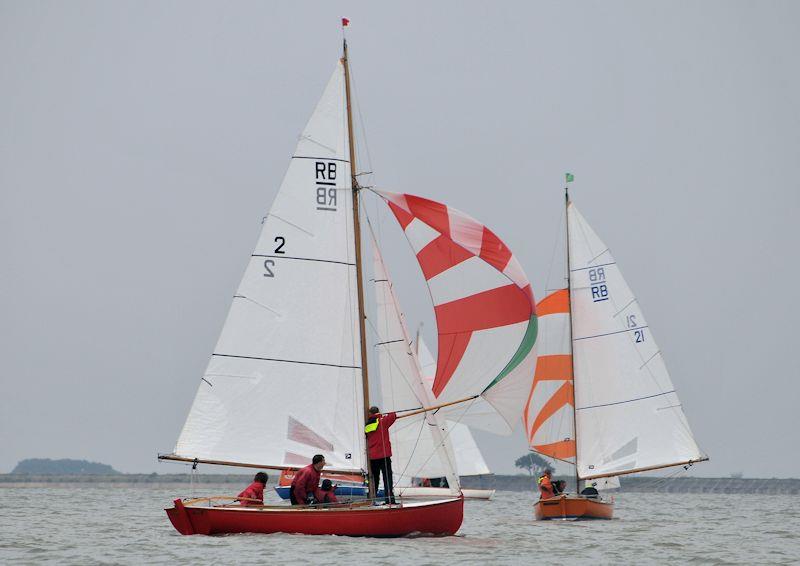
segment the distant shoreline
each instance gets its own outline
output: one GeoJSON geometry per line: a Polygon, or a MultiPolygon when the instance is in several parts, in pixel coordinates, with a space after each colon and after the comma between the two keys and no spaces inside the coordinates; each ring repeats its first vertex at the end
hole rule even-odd
{"type": "MultiPolygon", "coordinates": [[[[800,495],[800,479],[732,478],[708,478],[686,477],[673,478],[645,477],[626,477],[621,478],[621,491],[625,493],[713,493],[756,494],[777,494],[800,495]]],[[[0,474],[0,488],[27,487],[64,487],[114,484],[134,487],[139,486],[144,487],[178,485],[184,486],[189,483],[189,474],[128,474],[96,475],[92,474],[64,475],[0,474]]],[[[523,475],[491,475],[475,477],[462,477],[462,487],[496,489],[500,491],[527,492],[533,491],[534,481],[532,477],[523,475]]],[[[247,484],[253,474],[197,474],[194,479],[195,484],[247,484]]],[[[270,485],[274,485],[276,477],[271,474],[270,485]]]]}

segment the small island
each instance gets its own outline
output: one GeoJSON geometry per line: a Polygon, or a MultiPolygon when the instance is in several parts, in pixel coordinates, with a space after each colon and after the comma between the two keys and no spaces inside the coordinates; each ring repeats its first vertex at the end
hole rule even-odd
{"type": "Polygon", "coordinates": [[[11,473],[21,475],[58,475],[62,476],[83,475],[117,475],[121,473],[113,469],[110,465],[83,460],[65,459],[34,458],[20,461],[11,473]]]}

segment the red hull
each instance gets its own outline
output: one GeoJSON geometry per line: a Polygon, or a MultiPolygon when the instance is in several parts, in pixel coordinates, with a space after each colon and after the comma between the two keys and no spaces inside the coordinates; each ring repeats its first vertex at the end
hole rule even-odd
{"type": "Polygon", "coordinates": [[[613,519],[613,502],[577,496],[564,495],[554,498],[538,501],[535,505],[535,519],[540,520],[556,519],[561,520],[604,519],[613,519]]]}
{"type": "Polygon", "coordinates": [[[203,534],[207,535],[237,533],[290,533],[324,535],[387,537],[399,537],[417,533],[441,536],[456,534],[463,520],[463,498],[444,501],[405,504],[400,506],[366,506],[323,509],[280,507],[217,507],[185,506],[181,500],[175,500],[174,507],[166,510],[171,523],[182,535],[203,534]]]}

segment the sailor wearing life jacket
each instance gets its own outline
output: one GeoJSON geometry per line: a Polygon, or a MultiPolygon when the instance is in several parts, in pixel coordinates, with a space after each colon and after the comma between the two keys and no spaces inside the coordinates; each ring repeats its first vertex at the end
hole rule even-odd
{"type": "Polygon", "coordinates": [[[540,492],[540,500],[548,499],[554,497],[554,491],[551,479],[552,474],[552,470],[548,468],[544,472],[538,479],[538,484],[540,492]]]}
{"type": "Polygon", "coordinates": [[[395,504],[393,489],[393,480],[391,462],[392,450],[389,435],[389,429],[397,418],[396,413],[392,412],[382,416],[378,407],[372,406],[369,410],[369,418],[365,427],[372,476],[374,480],[376,494],[378,490],[381,473],[383,477],[385,503],[395,504]]]}

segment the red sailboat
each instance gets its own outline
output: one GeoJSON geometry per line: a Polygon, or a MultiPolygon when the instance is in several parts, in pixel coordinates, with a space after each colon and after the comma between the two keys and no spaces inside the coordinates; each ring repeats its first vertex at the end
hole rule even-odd
{"type": "Polygon", "coordinates": [[[209,506],[210,501],[206,499],[184,501],[177,499],[167,513],[174,527],[183,535],[200,534],[208,535],[238,533],[274,533],[278,532],[317,535],[366,536],[375,537],[396,537],[414,534],[454,535],[461,526],[463,515],[463,498],[429,502],[410,502],[395,506],[374,506],[368,503],[335,505],[324,509],[309,508],[304,506],[288,507],[281,505],[273,506],[243,507],[237,504],[209,506]]]}
{"type": "MultiPolygon", "coordinates": [[[[350,99],[350,77],[346,41],[343,55],[299,141],[283,183],[270,210],[173,453],[158,457],[163,460],[295,471],[321,452],[329,466],[325,472],[351,478],[369,476],[364,427],[369,397],[360,208],[363,190],[358,184],[350,99]]],[[[241,505],[231,496],[176,500],[166,515],[181,534],[266,533],[274,532],[360,536],[451,535],[458,531],[463,518],[463,502],[441,415],[431,410],[459,406],[465,419],[474,405],[483,421],[493,411],[496,427],[507,430],[518,417],[531,383],[535,361],[535,305],[528,281],[509,249],[493,232],[468,216],[442,204],[405,194],[375,193],[391,208],[414,249],[434,299],[439,335],[440,362],[432,391],[425,387],[416,354],[374,237],[376,291],[378,306],[376,347],[381,358],[381,380],[395,380],[419,405],[399,416],[433,436],[432,452],[423,457],[439,459],[448,479],[450,498],[410,502],[399,497],[396,504],[376,502],[372,477],[367,500],[310,506],[241,505]],[[462,285],[462,277],[469,276],[472,285],[462,285]]]]}

